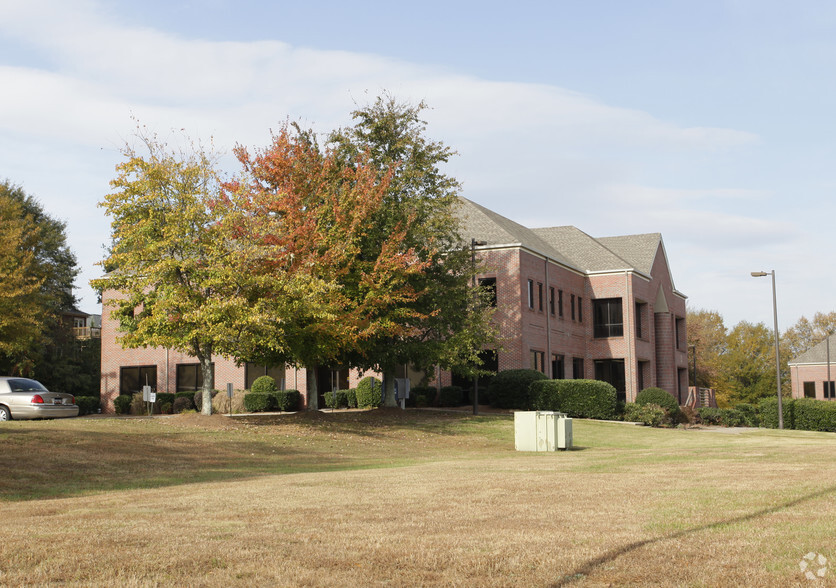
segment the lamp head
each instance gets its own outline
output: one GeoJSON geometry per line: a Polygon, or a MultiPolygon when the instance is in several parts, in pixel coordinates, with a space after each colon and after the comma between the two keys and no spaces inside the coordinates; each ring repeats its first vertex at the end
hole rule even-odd
{"type": "Polygon", "coordinates": [[[761,271],[759,272],[751,272],[751,276],[754,277],[764,277],[768,275],[766,272],[761,271]]]}

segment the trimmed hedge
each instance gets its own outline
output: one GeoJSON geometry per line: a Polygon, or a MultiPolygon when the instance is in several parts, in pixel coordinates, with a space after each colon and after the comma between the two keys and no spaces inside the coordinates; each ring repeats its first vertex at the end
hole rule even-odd
{"type": "Polygon", "coordinates": [[[96,414],[100,408],[100,400],[98,397],[86,396],[75,396],[75,403],[79,408],[79,416],[82,416],[90,414],[96,414]]]}
{"type": "Polygon", "coordinates": [[[356,389],[349,389],[345,391],[347,400],[348,408],[357,408],[357,398],[356,389]]]}
{"type": "Polygon", "coordinates": [[[114,399],[114,405],[116,414],[129,414],[132,401],[132,395],[120,395],[114,399]]]}
{"type": "Polygon", "coordinates": [[[808,398],[794,400],[794,428],[802,430],[829,432],[836,432],[836,403],[823,400],[817,400],[808,398]]]}
{"type": "Polygon", "coordinates": [[[491,407],[498,408],[529,410],[531,406],[529,387],[535,381],[549,379],[546,375],[538,371],[529,369],[513,369],[499,372],[493,379],[488,388],[491,407]]]}
{"type": "Polygon", "coordinates": [[[188,410],[194,410],[194,405],[191,397],[179,396],[175,400],[172,406],[172,412],[175,414],[179,414],[188,410]]]}
{"type": "Polygon", "coordinates": [[[176,398],[176,395],[172,393],[156,393],[155,409],[155,413],[160,414],[166,414],[170,412],[174,402],[176,398]],[[163,408],[167,404],[168,406],[168,412],[163,408]]]}
{"type": "Polygon", "coordinates": [[[410,392],[410,396],[406,401],[406,405],[409,407],[423,407],[433,405],[437,394],[437,390],[435,387],[423,386],[416,386],[411,388],[410,392]]]}
{"type": "Polygon", "coordinates": [[[274,399],[273,407],[283,412],[289,412],[298,411],[301,399],[301,395],[298,390],[292,389],[287,390],[278,390],[269,395],[274,399]]]}
{"type": "Polygon", "coordinates": [[[670,421],[668,411],[664,408],[658,405],[650,403],[641,405],[634,403],[630,403],[625,406],[624,419],[630,422],[639,422],[652,427],[658,427],[670,421]]]}
{"type": "Polygon", "coordinates": [[[588,418],[606,420],[616,419],[618,415],[617,391],[613,386],[605,382],[594,380],[579,379],[577,380],[538,380],[531,383],[530,388],[531,405],[534,410],[547,410],[563,412],[574,418],[588,418]]]}
{"type": "MultiPolygon", "coordinates": [[[[761,426],[768,428],[778,428],[778,408],[777,410],[778,401],[777,397],[771,397],[769,398],[761,399],[758,405],[758,412],[761,426]]],[[[784,427],[787,429],[792,429],[796,428],[794,423],[795,409],[795,401],[788,398],[782,398],[784,427]]]]}
{"type": "Polygon", "coordinates": [[[462,405],[464,401],[464,392],[461,386],[449,386],[445,386],[440,389],[438,404],[441,407],[457,407],[462,405]]]}
{"type": "Polygon", "coordinates": [[[637,395],[635,401],[637,405],[653,404],[657,405],[667,410],[671,416],[679,414],[679,405],[677,399],[672,395],[663,389],[654,387],[650,387],[640,391],[637,395]]]}
{"type": "MultiPolygon", "coordinates": [[[[194,399],[195,393],[193,392],[176,392],[175,395],[175,405],[177,400],[181,398],[187,398],[189,402],[189,406],[184,409],[194,409],[195,407],[194,399]]],[[[179,404],[182,406],[182,402],[179,404]]]]}
{"type": "Polygon", "coordinates": [[[271,394],[263,393],[249,393],[244,395],[243,401],[245,409],[249,412],[264,412],[269,410],[274,407],[275,399],[271,394]]]}
{"type": "Polygon", "coordinates": [[[250,392],[252,393],[269,394],[277,391],[278,388],[274,379],[270,376],[265,375],[257,378],[253,383],[250,392]]]}
{"type": "Polygon", "coordinates": [[[383,389],[380,380],[371,376],[368,376],[360,380],[357,386],[356,391],[357,402],[358,408],[372,408],[380,406],[383,401],[383,389]]]}
{"type": "MultiPolygon", "coordinates": [[[[744,426],[751,427],[757,427],[759,423],[759,419],[754,405],[746,404],[741,404],[733,408],[724,409],[709,407],[700,407],[697,411],[701,421],[705,424],[732,427],[744,426]]],[[[776,420],[777,418],[777,409],[776,411],[776,420]]]]}
{"type": "Polygon", "coordinates": [[[348,398],[346,390],[337,390],[335,391],[328,391],[323,394],[325,402],[326,408],[337,409],[348,408],[348,398]]]}

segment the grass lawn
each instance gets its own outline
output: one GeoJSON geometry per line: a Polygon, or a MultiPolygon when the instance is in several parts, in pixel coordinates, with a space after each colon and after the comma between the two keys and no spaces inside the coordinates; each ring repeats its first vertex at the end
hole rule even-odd
{"type": "Polygon", "coordinates": [[[836,434],[762,430],[663,430],[588,421],[574,421],[575,451],[552,453],[515,453],[513,419],[506,415],[473,416],[438,412],[378,410],[236,418],[187,415],[149,419],[97,418],[3,423],[0,427],[0,586],[39,585],[94,586],[786,586],[836,586],[836,434]],[[828,558],[824,579],[806,580],[798,565],[809,552],[828,558]]]}

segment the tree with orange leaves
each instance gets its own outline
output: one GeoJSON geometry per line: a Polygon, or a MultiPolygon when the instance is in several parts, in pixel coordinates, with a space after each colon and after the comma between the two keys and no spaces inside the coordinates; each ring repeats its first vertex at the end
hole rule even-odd
{"type": "Polygon", "coordinates": [[[364,249],[390,186],[391,170],[380,172],[365,154],[358,154],[351,165],[344,165],[332,149],[321,149],[312,133],[285,124],[274,136],[269,146],[252,154],[240,146],[235,152],[245,171],[226,186],[215,206],[233,249],[234,264],[266,285],[260,299],[267,314],[276,320],[265,320],[260,335],[243,340],[237,356],[269,364],[287,361],[308,368],[308,409],[317,409],[316,366],[337,364],[370,340],[401,335],[409,322],[424,318],[412,304],[419,296],[412,283],[413,277],[425,271],[428,265],[405,240],[409,228],[401,224],[379,238],[379,247],[372,251],[364,249]],[[308,285],[289,296],[284,283],[308,285]]]}

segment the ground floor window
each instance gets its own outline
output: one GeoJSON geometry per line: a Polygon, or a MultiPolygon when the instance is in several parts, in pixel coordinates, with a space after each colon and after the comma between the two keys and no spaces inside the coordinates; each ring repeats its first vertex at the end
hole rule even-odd
{"type": "Polygon", "coordinates": [[[120,368],[120,395],[133,394],[142,391],[142,386],[149,385],[156,393],[157,385],[157,366],[133,366],[131,367],[124,367],[120,368]]]}
{"type": "Polygon", "coordinates": [[[815,398],[815,382],[804,382],[803,386],[804,398],[815,398]]]}
{"type": "Polygon", "coordinates": [[[833,381],[823,381],[824,399],[836,399],[836,383],[833,381]]]}
{"type": "Polygon", "coordinates": [[[584,379],[585,377],[584,359],[579,357],[575,357],[572,361],[573,369],[573,379],[584,379]]]}
{"type": "Polygon", "coordinates": [[[623,402],[626,401],[625,367],[623,359],[603,359],[601,360],[595,360],[595,379],[610,383],[616,389],[618,396],[618,400],[623,402]]]}
{"type": "Polygon", "coordinates": [[[554,354],[552,356],[552,379],[565,379],[565,364],[564,355],[554,354]]]}
{"type": "MultiPolygon", "coordinates": [[[[197,363],[193,364],[178,364],[176,367],[176,392],[194,392],[202,389],[203,385],[203,377],[200,364],[197,363]]],[[[214,364],[210,364],[213,376],[214,376],[214,364]]]]}
{"type": "Polygon", "coordinates": [[[272,377],[279,389],[284,389],[285,369],[284,365],[273,367],[269,367],[251,363],[247,363],[245,367],[245,389],[250,390],[254,381],[258,378],[266,375],[272,377]]]}

